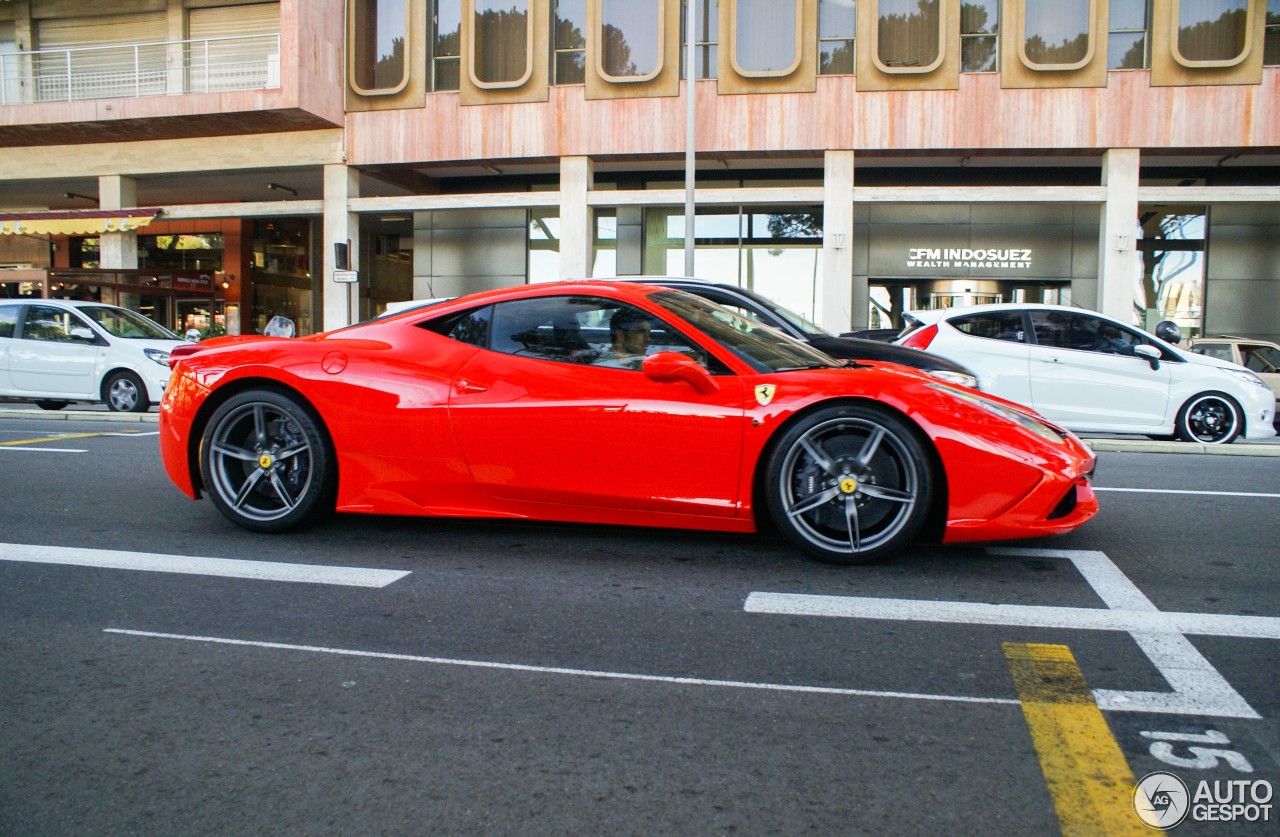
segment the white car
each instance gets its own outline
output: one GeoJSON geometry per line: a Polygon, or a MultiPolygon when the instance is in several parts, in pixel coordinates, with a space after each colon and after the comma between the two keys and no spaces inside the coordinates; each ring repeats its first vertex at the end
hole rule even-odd
{"type": "Polygon", "coordinates": [[[1074,431],[1174,436],[1189,441],[1223,445],[1237,438],[1262,439],[1274,436],[1273,422],[1276,403],[1272,392],[1257,374],[1236,364],[1181,349],[1132,326],[1097,313],[1064,306],[1008,303],[912,312],[898,343],[946,356],[975,370],[983,390],[1029,406],[1045,417],[1074,431]]]}
{"type": "Polygon", "coordinates": [[[184,343],[177,335],[137,312],[101,303],[46,299],[0,299],[0,395],[33,401],[42,408],[56,410],[78,401],[104,402],[110,410],[120,412],[145,412],[161,398],[169,377],[169,356],[173,347],[184,343]]]}

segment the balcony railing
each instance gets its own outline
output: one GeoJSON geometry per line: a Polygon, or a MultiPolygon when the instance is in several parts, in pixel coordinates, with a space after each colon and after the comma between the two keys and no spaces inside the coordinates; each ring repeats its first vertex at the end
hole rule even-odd
{"type": "Polygon", "coordinates": [[[19,52],[0,55],[0,105],[21,104],[265,89],[279,87],[279,34],[266,35],[19,52]]]}

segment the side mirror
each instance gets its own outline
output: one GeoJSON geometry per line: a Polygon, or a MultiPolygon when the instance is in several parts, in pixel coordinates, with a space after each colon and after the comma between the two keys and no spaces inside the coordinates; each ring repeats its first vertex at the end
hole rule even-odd
{"type": "Polygon", "coordinates": [[[89,328],[80,326],[70,328],[69,335],[73,340],[88,342],[95,342],[95,335],[89,328]]]}
{"type": "Polygon", "coordinates": [[[643,373],[652,380],[662,383],[683,381],[689,384],[698,392],[705,395],[716,392],[720,389],[719,385],[705,368],[687,355],[676,352],[664,351],[645,357],[642,366],[643,373]]]}
{"type": "Polygon", "coordinates": [[[1159,349],[1153,346],[1145,344],[1134,345],[1133,351],[1135,355],[1147,360],[1153,370],[1159,370],[1161,354],[1159,349]]]}

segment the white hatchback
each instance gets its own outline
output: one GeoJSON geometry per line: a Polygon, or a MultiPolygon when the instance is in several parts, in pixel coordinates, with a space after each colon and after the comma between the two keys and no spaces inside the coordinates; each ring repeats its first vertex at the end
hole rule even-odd
{"type": "Polygon", "coordinates": [[[169,355],[173,347],[184,343],[177,335],[135,311],[99,303],[45,299],[0,299],[0,395],[32,401],[44,409],[60,409],[75,401],[104,402],[110,410],[120,412],[145,412],[161,398],[169,377],[169,355]]]}
{"type": "Polygon", "coordinates": [[[977,373],[983,390],[1031,407],[1047,418],[1074,431],[1174,436],[1189,441],[1223,445],[1237,438],[1262,439],[1276,435],[1272,425],[1276,403],[1272,392],[1257,374],[1235,364],[1181,349],[1141,330],[1095,312],[1060,306],[1008,303],[908,313],[908,327],[896,342],[935,353],[966,365],[977,373]]]}

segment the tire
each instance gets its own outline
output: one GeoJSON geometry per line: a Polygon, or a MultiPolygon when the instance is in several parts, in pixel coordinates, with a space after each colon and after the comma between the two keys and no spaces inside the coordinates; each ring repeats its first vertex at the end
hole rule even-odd
{"type": "Polygon", "coordinates": [[[255,532],[275,533],[306,526],[334,509],[336,490],[336,461],[329,439],[311,410],[295,397],[270,390],[248,390],[231,398],[214,412],[201,438],[200,453],[201,476],[209,497],[221,513],[237,525],[255,532]]]}
{"type": "Polygon", "coordinates": [[[926,449],[911,426],[891,412],[875,406],[849,405],[819,409],[784,431],[770,455],[766,471],[766,503],[773,522],[788,539],[819,560],[840,564],[861,564],[879,560],[913,541],[927,520],[934,491],[934,475],[926,449]]]}
{"type": "Polygon", "coordinates": [[[38,400],[34,402],[36,406],[43,410],[56,411],[66,408],[70,402],[53,400],[38,400]]]}
{"type": "Polygon", "coordinates": [[[128,371],[117,371],[108,376],[103,385],[103,400],[111,412],[147,412],[151,406],[144,384],[136,374],[128,371]]]}
{"type": "Polygon", "coordinates": [[[1215,392],[1206,392],[1194,396],[1182,407],[1177,416],[1175,429],[1177,437],[1183,441],[1207,444],[1230,444],[1243,430],[1243,414],[1237,403],[1227,395],[1215,392]]]}

